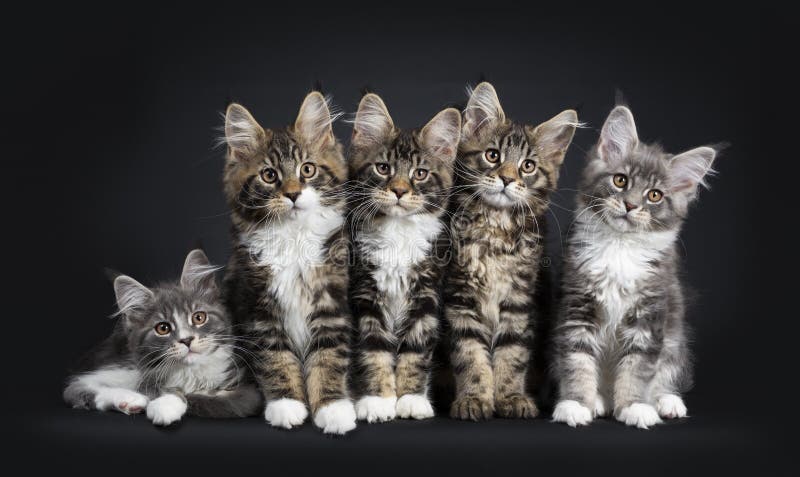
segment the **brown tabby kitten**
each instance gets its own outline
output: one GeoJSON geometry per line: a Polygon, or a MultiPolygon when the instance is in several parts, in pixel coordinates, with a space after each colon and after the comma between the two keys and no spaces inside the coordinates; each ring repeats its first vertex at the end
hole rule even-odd
{"type": "Polygon", "coordinates": [[[452,203],[454,210],[451,232],[454,241],[453,258],[446,277],[446,296],[445,313],[450,335],[450,357],[456,379],[456,397],[450,410],[454,418],[475,420],[491,418],[494,414],[509,418],[529,418],[538,415],[538,409],[526,390],[526,380],[533,335],[533,299],[543,250],[545,214],[549,205],[549,193],[555,189],[560,167],[577,125],[577,114],[569,109],[537,127],[517,124],[506,118],[493,87],[482,82],[472,93],[465,112],[460,147],[455,169],[457,178],[452,203]]]}
{"type": "Polygon", "coordinates": [[[354,262],[351,272],[351,306],[358,330],[357,354],[359,399],[356,404],[357,418],[370,422],[387,421],[396,417],[421,419],[432,417],[434,413],[428,394],[432,353],[438,338],[441,278],[444,265],[440,255],[446,231],[443,219],[452,178],[451,168],[457,152],[462,119],[458,110],[450,108],[438,113],[424,128],[406,131],[396,128],[382,100],[377,95],[368,94],[362,99],[356,116],[349,164],[353,183],[351,222],[354,262]]]}
{"type": "Polygon", "coordinates": [[[227,302],[237,321],[247,328],[259,359],[253,363],[266,403],[265,418],[273,426],[288,428],[302,424],[308,414],[307,404],[314,416],[314,423],[326,433],[344,434],[355,427],[355,411],[347,390],[347,372],[349,364],[351,321],[347,303],[348,276],[346,242],[341,241],[345,206],[342,188],[346,178],[346,169],[341,147],[331,130],[332,119],[325,97],[313,91],[305,98],[295,124],[280,130],[263,129],[242,105],[232,104],[226,112],[225,129],[228,152],[224,175],[225,194],[232,211],[234,248],[226,278],[227,302]]]}

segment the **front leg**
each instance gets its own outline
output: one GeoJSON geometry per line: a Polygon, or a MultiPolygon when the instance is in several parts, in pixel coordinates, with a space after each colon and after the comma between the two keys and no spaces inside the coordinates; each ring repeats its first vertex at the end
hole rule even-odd
{"type": "Polygon", "coordinates": [[[433,417],[434,411],[427,394],[429,381],[432,355],[438,331],[437,311],[439,307],[438,296],[434,287],[426,286],[412,293],[413,302],[400,334],[402,336],[398,355],[396,371],[397,391],[399,398],[397,402],[397,415],[401,418],[423,419],[433,417]]]}
{"type": "Polygon", "coordinates": [[[254,322],[252,333],[257,345],[256,355],[259,359],[254,364],[254,370],[266,404],[264,417],[271,426],[289,429],[301,425],[308,416],[302,364],[291,348],[284,329],[278,320],[254,322]]]}
{"type": "Polygon", "coordinates": [[[330,285],[319,294],[315,304],[315,310],[309,319],[309,328],[311,336],[306,364],[307,375],[306,380],[309,404],[314,415],[314,424],[326,433],[344,434],[356,427],[356,416],[354,407],[349,397],[347,384],[350,361],[350,343],[351,325],[344,291],[347,287],[335,287],[330,285]]]}
{"type": "Polygon", "coordinates": [[[532,418],[538,416],[538,409],[533,400],[526,392],[526,379],[530,357],[529,345],[532,341],[532,331],[529,325],[529,314],[527,304],[522,301],[518,303],[502,303],[500,308],[500,329],[494,341],[493,364],[495,388],[495,409],[499,416],[509,418],[532,418]]]}
{"type": "Polygon", "coordinates": [[[179,421],[183,417],[187,410],[187,400],[183,392],[177,389],[169,389],[167,390],[162,390],[157,398],[148,402],[146,409],[146,414],[148,418],[154,425],[167,426],[179,421]]]}
{"type": "Polygon", "coordinates": [[[614,381],[614,415],[620,422],[643,429],[661,422],[658,412],[654,406],[647,401],[647,393],[656,371],[656,365],[663,341],[663,334],[653,316],[642,315],[636,316],[635,314],[628,317],[619,333],[621,337],[621,353],[614,381]]]}

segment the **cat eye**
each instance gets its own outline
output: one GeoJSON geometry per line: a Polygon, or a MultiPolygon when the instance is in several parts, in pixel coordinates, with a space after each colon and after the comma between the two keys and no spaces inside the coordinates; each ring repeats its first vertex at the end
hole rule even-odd
{"type": "Polygon", "coordinates": [[[278,176],[277,172],[273,169],[269,168],[261,172],[261,177],[263,181],[269,184],[273,183],[277,180],[278,176]]]}
{"type": "Polygon", "coordinates": [[[647,197],[648,195],[648,200],[653,203],[657,203],[661,201],[663,197],[663,193],[659,190],[657,189],[653,189],[648,192],[647,197]]]}
{"type": "Polygon", "coordinates": [[[163,336],[168,334],[171,332],[172,328],[170,324],[166,322],[159,322],[159,323],[155,325],[154,329],[157,335],[163,336]]]}
{"type": "Polygon", "coordinates": [[[500,159],[500,153],[501,152],[496,149],[489,149],[485,152],[484,157],[488,162],[493,163],[497,163],[500,159]]]}
{"type": "Polygon", "coordinates": [[[192,314],[191,321],[193,325],[200,326],[206,323],[207,319],[207,313],[202,311],[199,311],[192,314]]]}
{"type": "Polygon", "coordinates": [[[383,175],[388,175],[390,171],[390,167],[388,163],[375,163],[375,168],[378,174],[383,175]]]}
{"type": "Polygon", "coordinates": [[[522,164],[521,168],[520,168],[523,173],[527,173],[529,174],[535,171],[536,165],[534,161],[530,159],[526,159],[522,164]]]}
{"type": "Polygon", "coordinates": [[[626,175],[622,174],[617,174],[613,176],[613,183],[616,187],[620,188],[624,188],[627,184],[628,183],[628,179],[626,175]]]}
{"type": "Polygon", "coordinates": [[[301,172],[301,176],[305,178],[310,178],[314,176],[316,172],[317,168],[316,167],[313,163],[307,162],[303,164],[302,165],[300,170],[301,172]]]}
{"type": "Polygon", "coordinates": [[[424,180],[428,175],[428,170],[426,169],[417,168],[414,172],[414,179],[415,179],[419,181],[424,180]]]}

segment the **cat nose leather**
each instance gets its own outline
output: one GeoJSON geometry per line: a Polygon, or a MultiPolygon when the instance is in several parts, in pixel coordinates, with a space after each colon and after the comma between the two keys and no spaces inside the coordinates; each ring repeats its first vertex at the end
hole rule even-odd
{"type": "Polygon", "coordinates": [[[190,347],[191,343],[194,339],[194,336],[185,338],[179,340],[179,342],[187,346],[188,347],[190,347]]]}
{"type": "Polygon", "coordinates": [[[299,196],[301,192],[297,191],[298,192],[284,192],[283,195],[288,198],[293,202],[297,202],[296,201],[299,196]]]}
{"type": "Polygon", "coordinates": [[[511,183],[512,183],[516,180],[514,177],[510,177],[505,175],[500,174],[499,177],[505,186],[507,186],[511,183]]]}
{"type": "Polygon", "coordinates": [[[629,212],[634,209],[638,207],[637,206],[626,201],[623,201],[624,205],[626,209],[626,212],[629,212]]]}
{"type": "Polygon", "coordinates": [[[395,186],[390,189],[394,192],[395,196],[396,195],[397,199],[399,199],[409,191],[409,189],[405,187],[401,186],[395,186]]]}

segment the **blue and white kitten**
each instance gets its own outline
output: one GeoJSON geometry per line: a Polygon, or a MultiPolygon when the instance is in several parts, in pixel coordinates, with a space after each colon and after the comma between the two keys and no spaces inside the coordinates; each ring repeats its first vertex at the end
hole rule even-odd
{"type": "Polygon", "coordinates": [[[80,372],[70,377],[63,395],[66,402],[76,408],[119,411],[129,415],[144,412],[155,425],[169,425],[180,420],[185,413],[207,417],[240,417],[258,414],[262,407],[261,394],[244,373],[246,366],[239,362],[234,350],[240,349],[225,308],[221,305],[219,293],[213,274],[218,268],[211,265],[202,250],[194,250],[187,255],[179,282],[148,288],[128,276],[120,275],[114,281],[119,319],[111,335],[86,357],[80,372]]]}
{"type": "Polygon", "coordinates": [[[680,264],[677,243],[680,230],[699,185],[704,185],[716,155],[712,147],[699,147],[677,155],[667,153],[658,146],[639,142],[632,112],[620,105],[611,112],[604,125],[598,142],[591,152],[578,193],[579,212],[572,227],[565,258],[560,309],[554,335],[555,353],[553,367],[559,383],[559,400],[552,419],[573,426],[589,424],[594,418],[613,413],[616,419],[628,425],[645,428],[661,422],[662,418],[681,418],[688,414],[681,395],[691,383],[690,358],[687,343],[683,287],[679,278],[680,264]]]}

